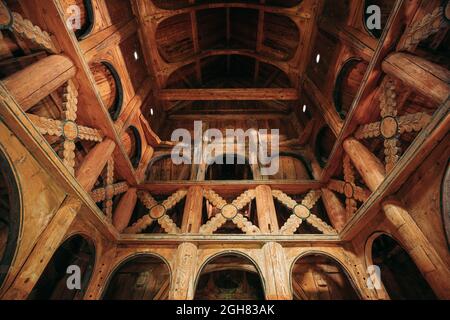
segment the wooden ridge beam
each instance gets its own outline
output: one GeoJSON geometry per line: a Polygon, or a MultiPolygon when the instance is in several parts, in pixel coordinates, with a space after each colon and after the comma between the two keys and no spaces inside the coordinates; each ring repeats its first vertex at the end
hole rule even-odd
{"type": "Polygon", "coordinates": [[[158,99],[165,101],[212,101],[216,100],[227,101],[233,100],[235,101],[239,100],[243,101],[250,100],[260,100],[258,101],[271,100],[294,101],[299,99],[298,89],[293,88],[271,89],[252,88],[248,89],[244,88],[235,89],[165,89],[160,91],[158,95],[158,99]]]}

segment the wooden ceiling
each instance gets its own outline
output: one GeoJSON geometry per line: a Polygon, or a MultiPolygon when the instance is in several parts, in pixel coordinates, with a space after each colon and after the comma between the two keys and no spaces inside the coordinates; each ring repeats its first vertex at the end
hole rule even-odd
{"type": "Polygon", "coordinates": [[[150,72],[158,89],[157,102],[170,114],[199,114],[215,112],[238,113],[256,113],[273,112],[287,114],[293,109],[293,102],[298,101],[298,89],[309,60],[314,28],[322,0],[275,1],[263,0],[226,2],[197,0],[181,1],[155,1],[133,0],[141,26],[141,38],[150,72]]]}

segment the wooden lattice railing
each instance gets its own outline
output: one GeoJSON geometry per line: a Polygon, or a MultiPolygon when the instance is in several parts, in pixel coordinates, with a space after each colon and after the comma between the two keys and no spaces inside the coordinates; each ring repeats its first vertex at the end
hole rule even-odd
{"type": "Polygon", "coordinates": [[[280,230],[281,235],[293,235],[301,225],[302,223],[306,222],[324,234],[332,235],[337,234],[336,230],[329,225],[314,214],[311,211],[321,197],[321,192],[317,190],[310,191],[300,204],[283,192],[279,190],[273,190],[272,193],[273,197],[293,212],[293,213],[280,230]]]}
{"type": "Polygon", "coordinates": [[[143,191],[138,191],[138,197],[149,211],[149,213],[140,219],[129,228],[125,229],[124,233],[131,234],[136,234],[141,233],[155,222],[159,223],[163,230],[169,234],[179,234],[181,231],[167,213],[186,197],[188,191],[184,190],[179,190],[168,198],[163,203],[159,203],[151,196],[149,192],[143,191]]]}
{"type": "Polygon", "coordinates": [[[213,234],[228,221],[232,222],[241,230],[246,234],[257,234],[261,233],[259,228],[246,218],[240,211],[248,204],[255,199],[256,193],[254,189],[246,191],[237,198],[230,204],[212,190],[208,189],[204,191],[204,198],[208,200],[213,206],[221,211],[215,215],[205,224],[200,229],[200,234],[213,234]]]}

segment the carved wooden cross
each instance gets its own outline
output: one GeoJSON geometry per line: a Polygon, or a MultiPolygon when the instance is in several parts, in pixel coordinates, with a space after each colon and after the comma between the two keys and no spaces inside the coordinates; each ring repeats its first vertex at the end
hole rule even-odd
{"type": "Polygon", "coordinates": [[[169,234],[179,234],[181,231],[167,214],[167,212],[176,206],[181,201],[187,196],[187,190],[179,190],[163,202],[159,203],[146,191],[138,191],[138,197],[149,211],[149,213],[140,219],[130,227],[124,230],[124,233],[131,234],[137,234],[142,232],[150,226],[153,222],[157,221],[164,230],[169,234]]]}
{"type": "Polygon", "coordinates": [[[273,197],[293,212],[293,213],[280,230],[280,233],[284,235],[293,235],[304,221],[308,223],[324,234],[337,234],[337,232],[330,226],[311,212],[311,211],[321,196],[321,192],[317,190],[310,191],[303,200],[301,204],[298,203],[293,199],[281,191],[279,190],[273,190],[272,193],[273,197]]]}
{"type": "Polygon", "coordinates": [[[92,199],[97,203],[103,201],[103,210],[106,215],[110,221],[112,221],[113,209],[113,200],[114,196],[127,192],[129,188],[128,183],[124,182],[114,184],[114,161],[112,158],[108,160],[106,167],[106,171],[104,179],[105,183],[103,188],[95,189],[91,194],[92,199]]]}
{"type": "Polygon", "coordinates": [[[350,218],[357,210],[357,201],[362,202],[366,201],[370,195],[370,191],[364,188],[357,186],[355,180],[355,171],[350,158],[347,154],[344,158],[343,166],[344,170],[344,181],[335,180],[331,180],[328,185],[328,189],[343,194],[346,198],[346,204],[347,218],[350,218]]]}
{"type": "Polygon", "coordinates": [[[366,139],[379,137],[381,136],[384,140],[386,171],[391,171],[400,158],[399,138],[401,134],[420,131],[431,121],[431,116],[425,113],[407,114],[403,116],[398,116],[396,87],[394,81],[388,77],[385,80],[383,86],[383,92],[380,98],[381,121],[361,126],[355,133],[356,139],[366,139]]]}
{"type": "Polygon", "coordinates": [[[200,234],[213,234],[228,221],[232,221],[237,227],[247,234],[257,234],[261,233],[260,229],[246,218],[239,212],[248,204],[255,199],[256,195],[255,190],[249,190],[243,193],[230,204],[212,190],[204,190],[204,198],[208,200],[214,207],[220,210],[220,212],[214,216],[200,228],[200,234]]]}
{"type": "Polygon", "coordinates": [[[102,133],[98,130],[79,125],[75,122],[77,119],[77,97],[78,93],[72,81],[69,80],[64,89],[63,99],[64,119],[62,120],[56,120],[37,116],[29,113],[28,116],[33,123],[37,128],[41,134],[60,137],[64,140],[63,162],[72,174],[74,174],[76,141],[81,140],[97,142],[100,142],[104,139],[102,133]]]}

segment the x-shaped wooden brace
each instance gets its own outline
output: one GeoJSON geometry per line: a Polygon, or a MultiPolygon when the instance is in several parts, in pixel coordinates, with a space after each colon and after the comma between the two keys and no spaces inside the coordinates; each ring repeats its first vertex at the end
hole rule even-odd
{"type": "Polygon", "coordinates": [[[64,88],[63,99],[64,120],[56,120],[29,114],[27,115],[41,133],[40,134],[60,137],[64,139],[63,152],[63,162],[72,174],[74,174],[76,141],[81,140],[99,142],[103,141],[103,136],[99,130],[77,125],[75,121],[77,120],[77,99],[78,93],[72,81],[69,80],[64,88]]]}
{"type": "Polygon", "coordinates": [[[350,218],[357,210],[357,201],[362,202],[366,201],[370,195],[370,191],[364,188],[358,187],[355,183],[355,171],[350,158],[347,154],[344,158],[343,166],[344,172],[344,181],[335,180],[331,180],[328,185],[328,189],[343,194],[346,198],[346,204],[347,218],[350,218]]]}
{"type": "Polygon", "coordinates": [[[380,98],[381,121],[361,126],[355,133],[356,139],[366,139],[379,137],[383,137],[384,141],[386,169],[389,173],[400,159],[399,136],[404,133],[419,132],[431,121],[431,116],[425,113],[407,114],[403,116],[398,116],[396,87],[394,81],[388,77],[383,84],[383,92],[380,98]]]}
{"type": "Polygon", "coordinates": [[[208,201],[221,212],[214,216],[200,228],[200,234],[213,234],[228,221],[232,221],[240,229],[247,234],[259,234],[260,230],[257,226],[253,225],[245,216],[238,212],[241,210],[252,201],[256,198],[256,194],[255,190],[249,190],[243,193],[230,204],[212,190],[204,190],[204,198],[208,200],[208,201]]]}
{"type": "Polygon", "coordinates": [[[149,211],[149,213],[140,219],[130,227],[123,231],[128,234],[137,234],[142,232],[150,226],[156,220],[164,230],[169,234],[179,234],[181,231],[167,214],[167,212],[176,206],[181,201],[187,196],[187,190],[179,190],[162,203],[158,203],[147,191],[139,191],[138,196],[139,198],[149,211]]]}
{"type": "Polygon", "coordinates": [[[308,223],[324,234],[337,234],[336,230],[334,229],[318,217],[311,212],[311,210],[315,205],[321,196],[321,192],[316,190],[310,191],[303,200],[301,204],[299,204],[293,199],[281,191],[279,190],[273,190],[272,193],[273,197],[286,207],[293,211],[293,213],[280,230],[281,235],[293,235],[304,221],[308,223]]]}
{"type": "Polygon", "coordinates": [[[114,160],[111,158],[107,163],[105,175],[104,179],[105,183],[103,188],[95,189],[91,194],[92,199],[97,203],[103,201],[103,210],[106,215],[110,221],[112,221],[113,209],[113,197],[120,194],[127,192],[129,188],[127,183],[125,182],[114,184],[114,160]]]}
{"type": "Polygon", "coordinates": [[[27,39],[33,42],[43,48],[50,53],[59,53],[51,37],[47,32],[42,30],[39,26],[33,25],[31,21],[23,18],[19,13],[10,11],[3,1],[0,1],[0,29],[4,29],[6,28],[23,38],[27,39]]]}

